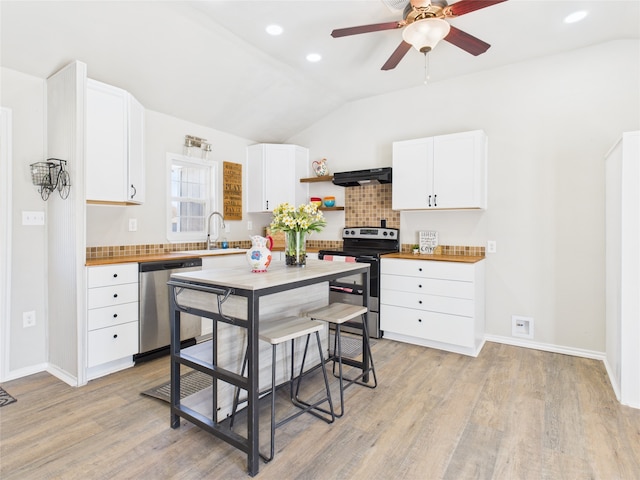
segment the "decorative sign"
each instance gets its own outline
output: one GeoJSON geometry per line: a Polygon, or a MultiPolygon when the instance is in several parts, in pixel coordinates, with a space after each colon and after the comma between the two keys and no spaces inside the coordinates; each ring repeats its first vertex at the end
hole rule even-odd
{"type": "Polygon", "coordinates": [[[419,231],[419,248],[421,254],[433,254],[435,249],[438,245],[438,231],[419,231]]]}
{"type": "Polygon", "coordinates": [[[242,164],[238,164],[229,162],[223,162],[223,215],[225,220],[242,220],[242,164]]]}

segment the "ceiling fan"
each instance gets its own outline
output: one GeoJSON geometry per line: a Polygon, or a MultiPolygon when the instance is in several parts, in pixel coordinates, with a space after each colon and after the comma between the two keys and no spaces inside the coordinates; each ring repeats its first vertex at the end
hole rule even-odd
{"type": "Polygon", "coordinates": [[[382,0],[390,9],[400,9],[404,4],[403,20],[344,28],[332,30],[331,36],[335,38],[371,32],[403,28],[403,40],[386,62],[381,69],[388,70],[395,68],[412,46],[421,52],[425,54],[432,50],[439,41],[443,39],[475,56],[482,54],[491,46],[487,43],[449,24],[445,19],[456,17],[503,2],[508,0],[461,0],[449,6],[446,0],[382,0]]]}

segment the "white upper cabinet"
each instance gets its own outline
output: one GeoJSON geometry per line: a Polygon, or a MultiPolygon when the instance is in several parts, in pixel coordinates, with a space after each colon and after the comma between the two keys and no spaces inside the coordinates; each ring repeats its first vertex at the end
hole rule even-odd
{"type": "Polygon", "coordinates": [[[397,142],[393,143],[393,175],[392,206],[394,210],[428,209],[486,209],[487,181],[487,136],[482,130],[397,142]]]}
{"type": "Polygon", "coordinates": [[[308,203],[308,188],[306,184],[300,183],[299,179],[307,176],[309,159],[308,149],[295,145],[273,144],[258,144],[247,147],[246,190],[247,212],[271,212],[278,204],[286,202],[296,206],[302,203],[308,203]]]}
{"type": "Polygon", "coordinates": [[[86,198],[88,202],[119,204],[140,204],[144,202],[145,193],[144,180],[144,109],[140,103],[126,91],[88,78],[87,83],[86,146],[86,198]]]}

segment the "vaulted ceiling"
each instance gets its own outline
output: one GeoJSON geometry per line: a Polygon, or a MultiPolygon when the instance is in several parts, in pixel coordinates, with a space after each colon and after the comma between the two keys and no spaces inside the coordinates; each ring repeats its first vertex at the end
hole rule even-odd
{"type": "Polygon", "coordinates": [[[640,0],[511,0],[449,20],[451,24],[491,44],[487,53],[475,57],[449,43],[441,42],[427,57],[411,49],[395,69],[383,72],[380,68],[402,40],[401,29],[337,38],[329,36],[334,28],[402,20],[402,12],[390,10],[381,0],[197,1],[2,1],[0,5],[1,65],[44,79],[74,59],[87,63],[90,77],[128,90],[148,108],[259,142],[282,142],[344,104],[354,100],[423,85],[428,72],[429,83],[617,39],[640,39],[640,0]],[[589,11],[582,23],[564,24],[563,17],[576,10],[589,11]],[[269,24],[281,24],[284,33],[270,37],[264,30],[269,24]],[[308,53],[320,53],[322,60],[312,64],[305,59],[308,53]]]}

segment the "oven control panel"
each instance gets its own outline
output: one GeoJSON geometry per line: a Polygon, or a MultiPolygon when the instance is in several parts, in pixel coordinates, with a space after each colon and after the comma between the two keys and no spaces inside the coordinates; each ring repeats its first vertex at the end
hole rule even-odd
{"type": "Polygon", "coordinates": [[[399,231],[398,229],[382,227],[354,227],[350,228],[344,228],[342,236],[344,239],[349,238],[372,239],[380,239],[397,240],[399,236],[399,231]]]}

